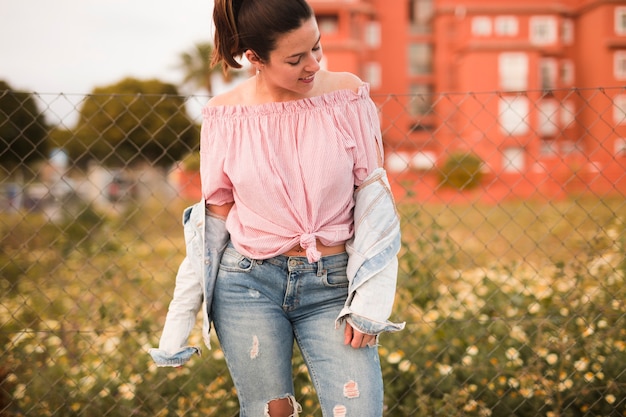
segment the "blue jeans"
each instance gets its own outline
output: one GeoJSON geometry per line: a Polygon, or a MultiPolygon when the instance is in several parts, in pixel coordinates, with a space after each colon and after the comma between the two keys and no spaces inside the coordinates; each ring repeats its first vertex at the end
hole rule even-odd
{"type": "Polygon", "coordinates": [[[347,254],[326,256],[311,265],[305,257],[278,256],[264,260],[254,260],[241,255],[229,244],[222,257],[213,299],[212,313],[215,329],[237,391],[240,405],[240,417],[263,417],[269,401],[295,396],[292,372],[292,356],[294,339],[302,353],[318,396],[323,416],[381,417],[383,407],[383,388],[380,362],[376,346],[356,349],[343,344],[343,327],[335,330],[335,321],[346,300],[348,283],[346,274],[347,254]]]}

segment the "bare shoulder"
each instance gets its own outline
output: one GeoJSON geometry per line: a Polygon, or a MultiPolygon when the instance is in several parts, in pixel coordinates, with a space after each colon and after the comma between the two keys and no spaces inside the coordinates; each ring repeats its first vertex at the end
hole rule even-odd
{"type": "Polygon", "coordinates": [[[208,101],[207,106],[224,106],[246,104],[246,100],[250,98],[249,89],[249,80],[246,81],[223,93],[217,95],[213,97],[208,101]]]}
{"type": "Polygon", "coordinates": [[[346,89],[350,90],[357,91],[360,86],[363,85],[363,81],[359,77],[352,73],[348,72],[333,72],[325,71],[322,76],[322,85],[323,93],[328,93],[333,91],[346,89]]]}

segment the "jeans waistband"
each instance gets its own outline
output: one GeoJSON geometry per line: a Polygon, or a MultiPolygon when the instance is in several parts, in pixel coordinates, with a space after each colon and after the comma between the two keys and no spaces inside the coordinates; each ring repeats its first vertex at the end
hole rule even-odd
{"type": "MultiPolygon", "coordinates": [[[[271,258],[263,259],[251,259],[257,264],[261,265],[264,263],[268,263],[276,266],[283,267],[290,270],[297,269],[303,271],[309,270],[312,271],[316,271],[319,273],[325,269],[338,268],[343,268],[347,267],[348,255],[346,252],[321,257],[319,261],[310,264],[306,256],[294,256],[278,255],[271,258]]],[[[226,248],[235,251],[236,250],[230,241],[226,248]]]]}

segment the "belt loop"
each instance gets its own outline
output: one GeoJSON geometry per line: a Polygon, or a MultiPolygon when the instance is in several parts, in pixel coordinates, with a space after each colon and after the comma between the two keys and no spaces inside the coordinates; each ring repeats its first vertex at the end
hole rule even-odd
{"type": "Polygon", "coordinates": [[[317,275],[318,277],[323,275],[324,273],[323,257],[317,261],[317,275]]]}

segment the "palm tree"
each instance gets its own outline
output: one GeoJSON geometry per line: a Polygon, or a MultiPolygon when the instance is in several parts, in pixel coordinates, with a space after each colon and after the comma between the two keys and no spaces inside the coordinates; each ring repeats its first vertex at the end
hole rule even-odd
{"type": "Polygon", "coordinates": [[[179,67],[184,71],[185,75],[182,84],[186,85],[190,84],[196,87],[205,89],[209,95],[213,94],[212,76],[218,72],[223,78],[225,82],[230,82],[234,76],[237,76],[242,72],[230,70],[226,73],[223,72],[221,63],[212,68],[210,64],[213,51],[213,44],[207,42],[203,43],[197,43],[192,51],[180,53],[180,63],[179,67]]]}

